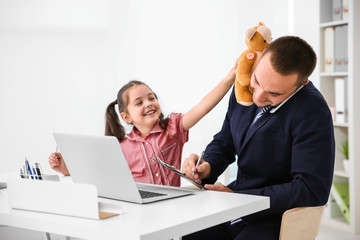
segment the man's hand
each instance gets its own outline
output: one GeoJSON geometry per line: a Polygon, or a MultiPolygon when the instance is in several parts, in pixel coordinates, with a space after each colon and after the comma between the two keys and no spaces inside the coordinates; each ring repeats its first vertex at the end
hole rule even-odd
{"type": "Polygon", "coordinates": [[[201,183],[201,179],[204,179],[209,177],[211,172],[211,167],[209,163],[203,160],[203,161],[199,163],[198,167],[196,169],[196,162],[198,161],[199,157],[199,156],[195,154],[191,154],[188,158],[185,159],[182,168],[182,172],[186,174],[186,176],[194,180],[199,183],[201,183]]]}
{"type": "Polygon", "coordinates": [[[230,192],[232,193],[233,191],[225,186],[221,184],[216,183],[215,185],[209,184],[205,184],[204,188],[208,190],[218,191],[225,192],[230,192]]]}

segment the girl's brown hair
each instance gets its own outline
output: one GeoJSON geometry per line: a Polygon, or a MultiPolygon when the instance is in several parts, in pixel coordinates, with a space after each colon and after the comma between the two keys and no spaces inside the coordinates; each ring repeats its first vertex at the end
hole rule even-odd
{"type": "MultiPolygon", "coordinates": [[[[119,113],[126,112],[126,108],[128,103],[127,91],[131,88],[137,85],[144,85],[148,87],[152,92],[151,88],[144,83],[136,80],[132,80],[123,86],[119,91],[117,95],[117,99],[109,104],[106,109],[105,116],[105,136],[115,136],[120,141],[126,137],[126,133],[124,128],[121,124],[118,115],[115,110],[115,105],[118,104],[118,109],[119,113]]],[[[159,125],[162,129],[166,129],[168,124],[168,118],[164,118],[163,112],[162,114],[161,112],[159,125]]],[[[156,99],[158,99],[156,94],[154,93],[156,99]]]]}

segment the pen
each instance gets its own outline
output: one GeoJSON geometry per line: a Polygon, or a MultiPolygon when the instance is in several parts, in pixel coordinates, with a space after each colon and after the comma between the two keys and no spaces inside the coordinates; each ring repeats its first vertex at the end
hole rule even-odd
{"type": "Polygon", "coordinates": [[[23,170],[24,176],[27,180],[29,177],[28,169],[25,163],[23,166],[23,170]]]}
{"type": "Polygon", "coordinates": [[[55,156],[56,160],[58,157],[56,153],[58,152],[58,145],[56,145],[55,156]]]}
{"type": "Polygon", "coordinates": [[[22,168],[20,168],[20,174],[21,178],[25,178],[22,168]]]}
{"type": "Polygon", "coordinates": [[[38,180],[38,177],[34,167],[32,165],[32,169],[33,173],[35,179],[38,180]]]}
{"type": "Polygon", "coordinates": [[[32,171],[29,163],[26,157],[25,158],[25,163],[27,167],[29,175],[30,175],[31,179],[34,179],[32,171]]]}
{"type": "MultiPolygon", "coordinates": [[[[203,159],[204,155],[204,151],[203,151],[200,158],[198,160],[195,167],[197,170],[197,168],[199,164],[203,159]]],[[[194,176],[196,172],[196,169],[195,172],[194,171],[192,175],[194,176]]]]}
{"type": "Polygon", "coordinates": [[[39,180],[42,180],[42,172],[41,167],[39,163],[35,163],[35,169],[38,176],[39,180]]]}

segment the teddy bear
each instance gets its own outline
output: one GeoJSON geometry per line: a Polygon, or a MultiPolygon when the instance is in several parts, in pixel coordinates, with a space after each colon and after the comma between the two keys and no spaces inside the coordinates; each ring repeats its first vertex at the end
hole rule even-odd
{"type": "Polygon", "coordinates": [[[236,99],[238,103],[244,106],[249,106],[253,104],[252,99],[252,90],[250,86],[250,79],[253,72],[256,66],[260,59],[262,54],[265,49],[272,41],[270,29],[261,22],[260,21],[259,25],[249,29],[246,32],[246,37],[245,41],[248,49],[243,52],[240,56],[237,61],[236,77],[235,82],[235,93],[236,99]]]}

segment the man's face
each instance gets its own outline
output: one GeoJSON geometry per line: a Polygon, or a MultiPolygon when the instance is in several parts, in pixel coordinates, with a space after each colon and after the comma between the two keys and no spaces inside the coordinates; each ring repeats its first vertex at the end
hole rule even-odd
{"type": "Polygon", "coordinates": [[[298,74],[292,74],[285,76],[281,75],[275,71],[271,65],[270,61],[271,53],[268,53],[261,59],[251,77],[250,85],[253,91],[253,101],[258,107],[262,107],[270,105],[272,106],[276,106],[288,98],[291,94],[295,92],[297,88],[297,82],[298,74]]]}

